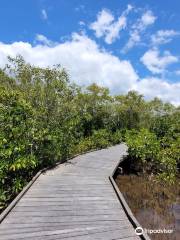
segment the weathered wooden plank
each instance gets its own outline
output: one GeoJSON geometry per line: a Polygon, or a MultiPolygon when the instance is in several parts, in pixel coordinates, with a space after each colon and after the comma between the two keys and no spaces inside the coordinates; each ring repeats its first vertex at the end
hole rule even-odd
{"type": "Polygon", "coordinates": [[[84,206],[82,205],[89,207],[94,205],[95,206],[99,206],[100,208],[104,206],[118,206],[118,202],[103,201],[88,201],[90,202],[86,201],[82,202],[78,201],[69,202],[63,201],[65,202],[43,202],[39,200],[38,202],[26,202],[20,201],[18,204],[18,206],[25,206],[23,207],[28,206],[69,206],[70,207],[75,206],[79,206],[77,205],[84,206]]]}
{"type": "MultiPolygon", "coordinates": [[[[91,191],[91,189],[87,189],[87,191],[79,191],[75,192],[74,190],[72,193],[70,189],[67,190],[59,191],[54,190],[54,194],[53,191],[47,191],[47,196],[46,194],[43,190],[39,190],[39,192],[34,192],[26,194],[26,195],[22,198],[26,200],[29,199],[35,199],[40,198],[38,199],[45,198],[60,198],[64,199],[71,198],[78,198],[78,197],[83,199],[90,198],[95,199],[96,197],[98,202],[98,198],[100,200],[106,201],[109,199],[115,199],[116,194],[113,192],[103,189],[91,191]]],[[[70,199],[69,201],[71,201],[70,199]]]]}
{"type": "Polygon", "coordinates": [[[68,238],[79,239],[82,237],[85,239],[90,236],[94,237],[94,239],[102,239],[111,237],[111,239],[117,237],[121,234],[122,237],[130,236],[134,235],[134,231],[130,230],[127,228],[119,229],[115,228],[109,229],[93,229],[90,227],[89,227],[85,230],[76,229],[70,230],[63,230],[43,231],[39,232],[23,233],[7,235],[4,235],[3,238],[4,240],[17,239],[35,239],[33,238],[40,239],[48,239],[47,237],[52,237],[50,238],[49,239],[66,239],[68,238]]]}
{"type": "Polygon", "coordinates": [[[18,213],[14,211],[12,215],[14,214],[16,218],[23,217],[56,217],[54,216],[60,217],[64,217],[69,216],[67,217],[78,216],[85,216],[89,217],[94,216],[100,216],[104,215],[112,217],[112,216],[116,216],[119,214],[123,214],[123,209],[120,209],[122,210],[115,212],[111,211],[93,210],[87,210],[69,211],[60,211],[62,210],[56,211],[49,211],[41,212],[43,211],[29,212],[18,212],[18,213]]]}
{"type": "Polygon", "coordinates": [[[120,226],[126,224],[130,224],[128,220],[126,219],[127,220],[109,221],[97,221],[75,222],[64,222],[60,223],[56,222],[48,222],[38,223],[38,226],[37,223],[8,223],[0,226],[1,231],[2,230],[9,229],[17,229],[20,231],[23,229],[29,229],[32,231],[37,228],[41,228],[41,227],[45,228],[52,227],[56,227],[61,229],[62,226],[64,230],[65,229],[68,227],[72,227],[71,228],[75,227],[79,227],[98,226],[120,226]]]}
{"type": "MultiPolygon", "coordinates": [[[[92,231],[103,230],[113,230],[129,228],[131,224],[127,223],[123,223],[125,224],[117,225],[112,225],[108,226],[104,225],[95,226],[97,225],[91,226],[83,225],[77,226],[62,226],[36,227],[34,228],[33,235],[35,236],[39,235],[40,232],[42,236],[42,231],[44,235],[45,235],[51,231],[51,232],[55,231],[61,233],[67,233],[72,232],[70,233],[76,232],[92,230],[90,231],[94,232],[92,231]]],[[[24,228],[19,232],[20,231],[16,228],[17,229],[5,229],[1,230],[0,235],[1,239],[4,236],[11,235],[11,236],[16,234],[17,238],[21,236],[22,232],[24,237],[24,234],[32,234],[32,232],[30,228],[24,228]]]]}
{"type": "Polygon", "coordinates": [[[42,211],[40,212],[47,211],[76,211],[81,210],[83,211],[88,210],[95,211],[99,211],[101,210],[106,212],[107,211],[113,212],[113,211],[117,212],[122,209],[122,206],[118,204],[114,205],[104,205],[92,204],[87,206],[85,203],[85,205],[81,204],[82,205],[77,204],[79,205],[73,205],[72,204],[70,208],[69,206],[71,205],[64,205],[46,206],[48,205],[42,206],[43,205],[35,206],[19,206],[19,205],[14,208],[13,212],[20,212],[20,211],[24,212],[33,211],[31,212],[42,211]]]}
{"type": "Polygon", "coordinates": [[[58,189],[57,190],[53,189],[46,189],[46,192],[44,192],[44,189],[38,189],[34,190],[34,189],[30,191],[23,196],[26,197],[27,197],[35,195],[44,196],[44,195],[47,196],[47,194],[53,194],[53,196],[59,195],[63,196],[80,195],[91,195],[95,196],[99,195],[103,196],[107,196],[107,194],[113,195],[114,191],[111,189],[104,189],[100,191],[98,190],[100,189],[92,189],[89,191],[86,190],[88,189],[79,189],[78,191],[73,189],[69,190],[71,189],[64,190],[58,189]]]}
{"type": "Polygon", "coordinates": [[[37,222],[35,223],[42,222],[60,222],[58,223],[65,222],[74,222],[93,221],[116,221],[126,219],[125,216],[120,215],[120,217],[117,213],[117,215],[103,215],[81,216],[50,216],[52,217],[44,216],[28,216],[30,217],[22,216],[16,216],[16,214],[14,215],[12,215],[4,220],[4,223],[17,223],[15,222],[22,223],[28,223],[37,222]]]}

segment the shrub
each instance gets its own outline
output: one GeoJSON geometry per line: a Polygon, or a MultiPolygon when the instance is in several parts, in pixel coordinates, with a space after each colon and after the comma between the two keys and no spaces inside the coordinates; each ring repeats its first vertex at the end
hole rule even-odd
{"type": "Polygon", "coordinates": [[[112,144],[118,144],[122,142],[123,140],[123,135],[121,130],[116,130],[115,132],[110,134],[110,140],[112,144]]]}
{"type": "Polygon", "coordinates": [[[71,155],[84,153],[90,150],[95,149],[94,143],[90,140],[92,139],[88,137],[87,138],[81,139],[78,144],[73,147],[73,154],[71,155]]]}
{"type": "Polygon", "coordinates": [[[179,161],[179,153],[180,155],[179,145],[178,141],[172,144],[172,140],[165,138],[161,139],[161,145],[155,134],[146,129],[141,129],[140,132],[134,131],[128,131],[126,135],[126,141],[129,148],[128,150],[130,159],[134,169],[140,172],[144,172],[153,173],[157,174],[158,179],[166,181],[173,183],[175,179],[177,172],[178,168],[177,168],[179,161]],[[167,143],[162,145],[162,141],[167,143]]]}
{"type": "Polygon", "coordinates": [[[90,138],[93,143],[94,147],[94,148],[98,149],[105,148],[110,145],[110,132],[109,134],[108,130],[104,129],[99,129],[101,130],[95,130],[90,138]]]}
{"type": "Polygon", "coordinates": [[[155,117],[151,125],[151,131],[153,131],[159,139],[160,138],[161,138],[165,136],[170,131],[171,125],[172,125],[171,120],[169,116],[159,116],[155,117]]]}
{"type": "Polygon", "coordinates": [[[159,153],[160,149],[160,144],[155,134],[150,132],[146,129],[142,129],[138,132],[133,130],[134,131],[128,131],[125,136],[126,142],[129,148],[128,151],[130,157],[135,163],[133,164],[137,165],[137,167],[139,170],[144,172],[148,170],[156,169],[157,155],[159,153]]]}
{"type": "Polygon", "coordinates": [[[177,162],[174,153],[174,149],[172,148],[164,148],[166,149],[161,149],[157,156],[158,164],[159,179],[162,179],[166,181],[173,182],[174,182],[177,172],[177,162]]]}
{"type": "Polygon", "coordinates": [[[74,153],[76,154],[86,152],[93,149],[97,149],[106,148],[108,146],[110,146],[110,132],[108,130],[104,129],[99,129],[101,130],[94,130],[92,135],[88,137],[84,138],[81,139],[78,144],[74,146],[74,153]]]}
{"type": "Polygon", "coordinates": [[[1,182],[0,192],[2,193],[0,206],[3,206],[8,199],[9,199],[22,189],[24,185],[23,183],[23,177],[24,175],[26,180],[32,173],[30,172],[38,165],[38,161],[35,155],[34,148],[34,113],[32,108],[30,104],[24,100],[20,94],[15,91],[8,91],[8,92],[1,88],[0,91],[0,103],[1,101],[0,110],[0,159],[1,157],[0,166],[0,184],[1,182]],[[22,179],[22,181],[19,180],[22,179]]]}

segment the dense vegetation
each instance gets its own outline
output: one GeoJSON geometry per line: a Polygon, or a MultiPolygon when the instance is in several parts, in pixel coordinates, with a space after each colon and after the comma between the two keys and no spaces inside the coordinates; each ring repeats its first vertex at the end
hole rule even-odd
{"type": "Polygon", "coordinates": [[[81,88],[74,84],[70,83],[68,75],[65,70],[58,66],[44,69],[27,64],[20,56],[14,59],[9,58],[9,63],[4,69],[0,70],[0,208],[4,208],[7,204],[23,187],[39,169],[52,165],[58,161],[64,161],[71,156],[93,149],[104,148],[111,145],[126,141],[129,147],[129,152],[131,159],[131,164],[135,166],[136,170],[140,172],[147,172],[155,174],[161,179],[172,182],[176,176],[180,162],[179,158],[180,154],[178,146],[180,145],[180,109],[168,103],[164,103],[160,100],[156,98],[148,102],[144,100],[143,96],[133,91],[129,92],[127,95],[111,96],[108,89],[93,84],[85,89],[81,88]]]}

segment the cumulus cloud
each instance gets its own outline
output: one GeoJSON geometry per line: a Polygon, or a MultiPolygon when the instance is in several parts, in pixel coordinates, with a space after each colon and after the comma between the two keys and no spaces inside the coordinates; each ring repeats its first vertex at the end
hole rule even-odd
{"type": "Polygon", "coordinates": [[[41,11],[42,19],[47,20],[48,18],[48,17],[47,13],[45,9],[42,9],[41,11]]]}
{"type": "Polygon", "coordinates": [[[134,86],[134,90],[136,90],[144,95],[147,99],[151,99],[155,97],[155,96],[161,99],[166,102],[170,102],[175,105],[178,106],[180,105],[180,97],[179,99],[180,93],[180,83],[170,83],[166,80],[158,78],[153,77],[149,77],[143,79],[136,84],[136,86],[134,86]]]}
{"type": "Polygon", "coordinates": [[[178,57],[171,55],[172,54],[168,51],[164,51],[163,55],[161,57],[159,51],[156,49],[152,49],[150,50],[149,50],[142,56],[140,60],[152,73],[157,74],[163,73],[170,64],[178,62],[178,57]]]}
{"type": "Polygon", "coordinates": [[[100,12],[98,13],[96,21],[90,24],[90,29],[94,30],[97,38],[104,37],[104,39],[107,44],[111,44],[113,42],[118,38],[119,38],[120,31],[126,28],[127,21],[127,17],[128,13],[134,8],[130,5],[128,5],[127,8],[118,19],[119,20],[115,21],[115,18],[109,10],[104,9],[100,12]]]}
{"type": "Polygon", "coordinates": [[[90,26],[91,29],[95,31],[96,37],[99,37],[97,38],[104,36],[108,28],[111,24],[114,19],[114,16],[110,13],[111,12],[105,9],[102,10],[102,11],[98,13],[97,17],[97,21],[93,22],[90,26]]]}
{"type": "Polygon", "coordinates": [[[152,12],[152,11],[149,10],[147,11],[143,14],[141,18],[137,24],[137,25],[139,29],[143,29],[149,25],[153,24],[155,22],[156,18],[152,12]]]}
{"type": "Polygon", "coordinates": [[[49,40],[42,35],[38,37],[39,41],[38,44],[32,45],[26,42],[15,42],[11,44],[0,43],[0,67],[3,67],[7,61],[7,55],[14,56],[14,57],[18,54],[22,55],[27,62],[41,67],[52,66],[56,64],[60,64],[68,70],[71,80],[83,86],[86,86],[94,82],[102,86],[108,87],[112,94],[118,94],[127,93],[128,91],[133,89],[138,91],[146,96],[150,99],[156,96],[160,97],[165,101],[170,101],[176,105],[179,103],[180,87],[180,83],[168,83],[168,81],[157,78],[148,78],[140,80],[138,75],[129,61],[120,59],[108,52],[98,46],[96,42],[84,35],[74,33],[71,39],[62,43],[58,43],[49,45],[49,40]]]}
{"type": "Polygon", "coordinates": [[[132,26],[129,34],[130,34],[129,40],[123,48],[121,52],[124,53],[131,49],[133,47],[141,42],[141,36],[142,32],[144,32],[148,26],[153,25],[156,19],[156,18],[152,12],[152,11],[149,10],[144,13],[143,14],[132,26]]]}
{"type": "Polygon", "coordinates": [[[157,31],[157,33],[152,35],[151,37],[151,41],[153,45],[157,45],[164,44],[168,43],[172,41],[174,37],[180,35],[180,32],[179,32],[172,30],[161,30],[157,31]]]}
{"type": "Polygon", "coordinates": [[[121,60],[117,57],[104,50],[100,49],[96,42],[84,35],[80,35],[76,33],[74,33],[71,40],[51,46],[47,45],[43,45],[46,41],[49,45],[49,39],[39,36],[39,40],[43,41],[43,44],[39,44],[34,46],[28,43],[22,42],[16,42],[12,44],[8,44],[0,43],[0,66],[3,66],[6,60],[7,55],[15,56],[20,53],[25,59],[27,61],[33,64],[38,65],[42,67],[49,66],[56,64],[60,64],[67,69],[70,74],[72,80],[81,85],[87,85],[96,82],[96,83],[110,88],[112,92],[127,92],[136,81],[138,77],[130,62],[125,60],[121,60]]]}
{"type": "Polygon", "coordinates": [[[36,34],[35,41],[35,42],[49,46],[51,46],[55,44],[54,42],[50,40],[45,36],[41,34],[36,34]]]}

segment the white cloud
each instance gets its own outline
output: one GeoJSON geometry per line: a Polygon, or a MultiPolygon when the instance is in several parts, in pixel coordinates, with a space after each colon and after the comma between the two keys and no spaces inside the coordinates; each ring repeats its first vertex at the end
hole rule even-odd
{"type": "Polygon", "coordinates": [[[140,80],[138,76],[130,62],[126,60],[122,60],[106,51],[101,49],[95,42],[86,36],[74,33],[71,39],[63,43],[59,43],[48,45],[44,42],[52,42],[43,36],[38,39],[44,41],[33,46],[29,43],[25,42],[15,42],[11,44],[0,43],[0,66],[3,67],[7,61],[7,55],[15,56],[20,53],[26,60],[32,64],[43,67],[48,66],[52,66],[55,64],[60,64],[68,70],[71,80],[81,85],[86,86],[94,82],[102,86],[108,87],[113,94],[118,94],[127,93],[127,91],[134,89],[147,96],[147,98],[151,99],[157,96],[161,97],[164,101],[170,101],[177,105],[179,103],[180,87],[180,83],[169,83],[165,80],[162,80],[158,78],[148,78],[140,80]]]}
{"type": "Polygon", "coordinates": [[[125,29],[127,22],[127,14],[134,8],[130,5],[128,5],[126,9],[118,19],[119,20],[115,21],[115,18],[110,11],[104,9],[100,12],[98,13],[96,21],[90,24],[90,29],[94,30],[97,38],[104,37],[105,42],[108,44],[110,44],[116,40],[119,36],[121,30],[125,29]]]}
{"type": "Polygon", "coordinates": [[[117,57],[99,48],[96,42],[84,35],[80,35],[76,33],[74,33],[71,40],[66,42],[57,44],[53,46],[44,45],[45,42],[49,43],[49,40],[41,37],[44,43],[33,46],[31,44],[23,42],[16,42],[12,44],[8,44],[0,43],[0,67],[6,62],[6,55],[16,56],[17,54],[21,54],[25,59],[27,61],[33,64],[38,65],[42,67],[47,66],[51,66],[55,64],[60,64],[66,68],[70,74],[72,80],[81,85],[88,85],[94,82],[104,86],[109,87],[112,92],[122,93],[123,92],[127,92],[136,81],[138,77],[130,62],[125,60],[121,60],[117,57]]]}
{"type": "Polygon", "coordinates": [[[109,28],[108,33],[105,38],[105,42],[109,44],[110,44],[115,41],[115,39],[119,37],[119,32],[126,27],[126,17],[124,16],[120,16],[122,17],[119,17],[118,21],[113,23],[109,28]]]}
{"type": "Polygon", "coordinates": [[[178,62],[178,58],[176,56],[170,55],[172,54],[168,51],[165,51],[161,57],[157,49],[152,49],[150,50],[149,50],[142,56],[140,60],[152,73],[156,74],[163,73],[170,64],[178,62]]]}
{"type": "Polygon", "coordinates": [[[180,76],[180,70],[176,70],[175,73],[176,75],[180,76]]]}
{"type": "Polygon", "coordinates": [[[45,9],[42,9],[41,12],[42,17],[45,21],[46,19],[47,21],[48,17],[47,13],[45,9]]]}
{"type": "Polygon", "coordinates": [[[121,51],[121,53],[125,53],[139,43],[140,43],[141,39],[141,38],[140,34],[138,30],[132,30],[134,31],[130,31],[130,37],[128,41],[121,51]]]}
{"type": "Polygon", "coordinates": [[[128,14],[133,8],[134,7],[130,4],[128,4],[126,10],[125,9],[124,14],[128,14]]]}
{"type": "Polygon", "coordinates": [[[105,9],[102,10],[102,11],[98,13],[97,17],[97,21],[96,21],[91,24],[90,25],[90,29],[91,29],[95,31],[96,38],[97,36],[98,38],[104,36],[108,30],[109,27],[114,20],[114,16],[110,13],[111,12],[105,9]]]}
{"type": "Polygon", "coordinates": [[[153,45],[156,45],[165,44],[173,40],[173,37],[180,35],[180,32],[179,32],[172,30],[160,30],[158,31],[157,32],[157,33],[152,35],[151,37],[151,41],[153,45]]]}
{"type": "Polygon", "coordinates": [[[43,44],[49,46],[56,44],[55,43],[48,39],[48,38],[41,34],[36,34],[35,42],[36,41],[38,43],[43,44]]]}
{"type": "Polygon", "coordinates": [[[130,34],[129,40],[128,41],[121,51],[123,53],[125,53],[136,45],[140,43],[141,41],[141,36],[142,32],[144,32],[148,26],[153,25],[156,19],[157,18],[153,15],[152,11],[149,10],[144,13],[143,14],[137,21],[133,24],[129,34],[130,34]]]}
{"type": "Polygon", "coordinates": [[[142,16],[138,24],[140,26],[137,28],[142,29],[143,29],[148,26],[153,24],[155,22],[156,18],[153,14],[152,11],[149,10],[145,12],[142,16]]]}
{"type": "Polygon", "coordinates": [[[85,22],[83,21],[79,21],[79,25],[81,26],[85,26],[85,22]]]}
{"type": "Polygon", "coordinates": [[[161,78],[148,77],[150,78],[145,78],[138,82],[134,88],[134,89],[145,95],[147,99],[152,99],[155,97],[157,97],[161,99],[166,102],[170,102],[175,105],[177,106],[180,105],[180,97],[179,99],[180,93],[180,82],[178,83],[170,83],[166,80],[160,79],[161,78]]]}

